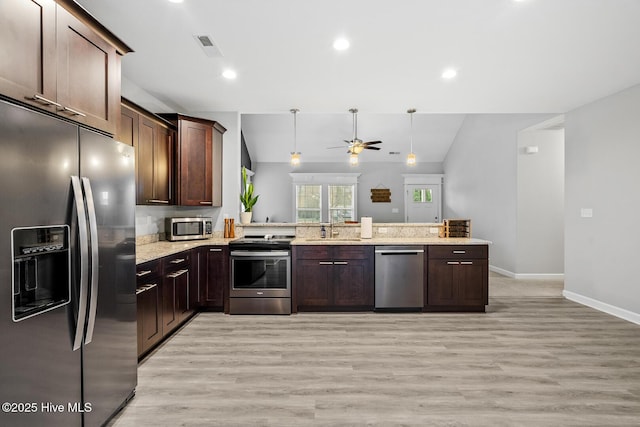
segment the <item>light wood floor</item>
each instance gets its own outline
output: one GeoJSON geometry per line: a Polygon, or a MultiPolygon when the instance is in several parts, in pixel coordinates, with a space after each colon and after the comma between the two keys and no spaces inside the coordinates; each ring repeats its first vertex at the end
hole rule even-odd
{"type": "MultiPolygon", "coordinates": [[[[307,313],[290,316],[227,316],[215,313],[200,314],[141,364],[136,398],[109,424],[113,426],[262,426],[414,425],[418,426],[638,426],[640,422],[640,326],[560,298],[562,282],[555,284],[556,296],[531,296],[505,295],[492,297],[486,314],[383,314],[373,313],[323,314],[307,313]]],[[[494,275],[491,286],[497,290],[499,280],[494,275]]],[[[530,282],[527,293],[538,284],[530,282]]]]}

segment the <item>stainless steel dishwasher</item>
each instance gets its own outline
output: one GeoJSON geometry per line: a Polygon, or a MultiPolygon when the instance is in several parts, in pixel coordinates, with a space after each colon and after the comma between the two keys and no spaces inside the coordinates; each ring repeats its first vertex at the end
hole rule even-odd
{"type": "Polygon", "coordinates": [[[424,246],[375,246],[375,309],[421,309],[424,305],[424,246]]]}

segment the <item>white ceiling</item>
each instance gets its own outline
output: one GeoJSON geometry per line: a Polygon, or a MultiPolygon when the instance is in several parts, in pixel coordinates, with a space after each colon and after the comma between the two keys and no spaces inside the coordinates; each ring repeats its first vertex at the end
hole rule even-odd
{"type": "Polygon", "coordinates": [[[180,112],[227,111],[270,114],[266,116],[243,116],[243,128],[252,157],[260,161],[285,161],[293,142],[291,108],[300,108],[298,139],[303,156],[317,152],[328,159],[324,145],[334,145],[351,136],[350,107],[359,107],[359,138],[384,140],[382,155],[408,144],[408,108],[417,108],[416,126],[431,129],[422,138],[432,144],[422,155],[440,162],[464,113],[562,113],[599,98],[639,83],[640,0],[629,0],[321,0],[186,0],[180,5],[164,0],[78,0],[86,9],[136,51],[123,57],[123,77],[180,112]],[[219,58],[207,57],[192,36],[208,34],[224,54],[219,58]],[[351,41],[351,49],[339,53],[332,48],[332,41],[342,34],[351,41]],[[454,66],[460,71],[453,81],[443,81],[440,76],[444,68],[454,66]],[[237,80],[229,81],[220,76],[227,67],[237,70],[237,80]],[[430,117],[423,113],[457,113],[430,117]],[[314,131],[305,135],[305,127],[314,131]]]}

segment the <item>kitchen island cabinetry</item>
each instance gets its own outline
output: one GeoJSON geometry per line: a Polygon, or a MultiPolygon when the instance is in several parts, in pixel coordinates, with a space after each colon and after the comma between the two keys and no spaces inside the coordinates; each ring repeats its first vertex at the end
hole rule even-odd
{"type": "Polygon", "coordinates": [[[294,290],[293,311],[303,311],[372,310],[374,302],[373,257],[373,247],[361,245],[330,246],[326,245],[316,246],[294,246],[294,290]]]}
{"type": "Polygon", "coordinates": [[[50,1],[44,0],[7,0],[0,4],[0,48],[4,56],[3,63],[0,67],[0,93],[20,101],[101,130],[114,135],[120,115],[120,55],[132,51],[74,2],[69,0],[50,1]]]}
{"type": "Polygon", "coordinates": [[[229,252],[227,246],[207,246],[200,248],[200,270],[200,307],[210,310],[219,311],[224,309],[225,297],[228,291],[228,287],[229,279],[228,274],[229,252]]]}
{"type": "Polygon", "coordinates": [[[427,255],[428,259],[428,268],[425,295],[425,311],[485,311],[485,307],[488,303],[488,245],[433,245],[428,247],[427,255]]]}
{"type": "Polygon", "coordinates": [[[193,313],[194,309],[190,304],[189,296],[191,273],[192,269],[191,262],[191,251],[186,251],[163,259],[164,274],[163,275],[163,288],[162,292],[163,300],[162,316],[163,322],[163,334],[165,335],[171,332],[176,328],[193,313]]]}
{"type": "Polygon", "coordinates": [[[184,206],[221,206],[222,202],[222,134],[227,130],[217,122],[185,116],[178,114],[160,114],[177,127],[177,142],[175,152],[176,205],[184,206]]]}

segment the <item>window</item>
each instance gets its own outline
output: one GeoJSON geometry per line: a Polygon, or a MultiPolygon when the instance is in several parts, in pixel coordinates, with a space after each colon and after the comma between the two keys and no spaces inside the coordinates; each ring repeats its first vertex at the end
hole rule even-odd
{"type": "Polygon", "coordinates": [[[321,221],[322,193],[322,186],[314,184],[312,185],[302,184],[300,185],[296,185],[296,222],[301,223],[316,222],[316,223],[321,221]]]}
{"type": "Polygon", "coordinates": [[[331,222],[342,222],[346,220],[355,220],[355,212],[354,197],[355,185],[328,185],[329,201],[329,217],[331,222]]]}
{"type": "Polygon", "coordinates": [[[336,222],[342,222],[352,220],[357,220],[357,185],[358,173],[337,174],[327,173],[293,173],[289,175],[293,178],[294,196],[294,217],[296,222],[303,223],[336,222]]]}
{"type": "Polygon", "coordinates": [[[433,200],[432,189],[430,188],[421,188],[419,189],[414,189],[413,192],[413,202],[418,203],[431,203],[433,200]]]}

